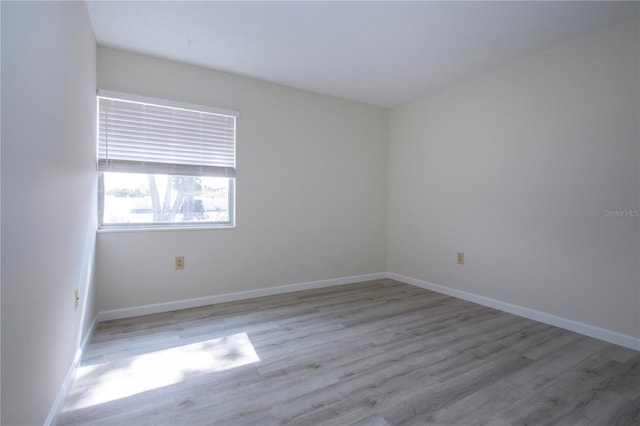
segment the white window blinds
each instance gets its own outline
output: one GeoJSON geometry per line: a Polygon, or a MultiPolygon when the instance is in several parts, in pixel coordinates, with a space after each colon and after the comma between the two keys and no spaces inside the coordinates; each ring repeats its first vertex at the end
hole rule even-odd
{"type": "Polygon", "coordinates": [[[98,171],[138,173],[151,173],[175,175],[229,177],[235,177],[235,157],[236,123],[237,112],[216,110],[211,108],[127,95],[100,92],[98,98],[98,171]]]}

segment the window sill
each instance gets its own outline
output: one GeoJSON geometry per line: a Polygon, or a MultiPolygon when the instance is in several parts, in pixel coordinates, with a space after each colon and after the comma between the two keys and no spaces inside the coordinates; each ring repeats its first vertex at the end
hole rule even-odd
{"type": "Polygon", "coordinates": [[[132,226],[116,227],[118,226],[97,229],[97,234],[104,233],[150,232],[175,231],[198,231],[221,230],[236,230],[236,225],[211,225],[207,226],[203,225],[201,226],[156,226],[158,227],[150,226],[132,226]]]}

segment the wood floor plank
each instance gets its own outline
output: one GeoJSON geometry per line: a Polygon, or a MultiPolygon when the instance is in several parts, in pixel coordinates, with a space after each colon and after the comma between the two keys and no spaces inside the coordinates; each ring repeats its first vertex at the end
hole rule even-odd
{"type": "Polygon", "coordinates": [[[501,423],[494,417],[497,412],[507,410],[517,403],[538,394],[542,388],[554,380],[569,369],[593,355],[591,339],[584,338],[577,343],[564,348],[561,357],[555,353],[535,362],[512,375],[508,379],[499,381],[478,391],[459,401],[444,408],[433,415],[434,423],[441,424],[463,425],[468,424],[486,424],[501,423]]]}
{"type": "Polygon", "coordinates": [[[621,363],[600,356],[594,355],[561,374],[535,394],[518,402],[507,410],[496,414],[496,418],[507,421],[513,425],[550,424],[559,424],[564,417],[575,417],[580,414],[587,415],[589,405],[598,400],[602,384],[612,375],[616,375],[625,368],[621,363]]]}
{"type": "Polygon", "coordinates": [[[640,353],[472,303],[385,279],[343,286],[337,286],[99,323],[87,348],[59,420],[59,425],[348,425],[361,426],[486,424],[491,426],[537,424],[640,425],[640,353]]]}

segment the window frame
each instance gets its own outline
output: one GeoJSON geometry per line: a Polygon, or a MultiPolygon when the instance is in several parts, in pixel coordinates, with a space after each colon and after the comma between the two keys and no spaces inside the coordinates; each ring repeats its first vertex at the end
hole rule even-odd
{"type": "MultiPolygon", "coordinates": [[[[97,195],[97,225],[98,231],[166,230],[213,229],[236,229],[236,176],[238,119],[240,115],[239,111],[235,110],[181,102],[177,101],[104,90],[98,90],[96,98],[97,105],[96,116],[96,163],[98,190],[97,195]],[[104,170],[108,167],[99,163],[108,163],[108,153],[106,159],[100,156],[101,109],[100,102],[103,98],[167,108],[202,113],[213,114],[233,118],[233,159],[232,176],[226,175],[216,176],[208,174],[199,174],[189,173],[190,176],[201,177],[214,176],[228,179],[228,221],[223,221],[163,222],[133,222],[104,223],[105,192],[104,173],[118,173],[118,170],[104,170]]],[[[167,162],[166,166],[174,166],[177,170],[181,167],[204,168],[206,166],[191,163],[167,162]]],[[[168,173],[148,171],[134,172],[145,176],[152,175],[159,176],[166,175],[168,173]]],[[[176,172],[168,174],[175,176],[187,176],[176,172]]],[[[136,164],[142,165],[146,162],[142,160],[136,164]]],[[[229,169],[229,166],[220,168],[229,169]]],[[[135,165],[136,161],[130,162],[135,165]]]]}

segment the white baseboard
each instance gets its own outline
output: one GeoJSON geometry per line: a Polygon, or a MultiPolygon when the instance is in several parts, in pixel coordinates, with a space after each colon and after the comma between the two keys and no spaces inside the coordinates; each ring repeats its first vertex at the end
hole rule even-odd
{"type": "Polygon", "coordinates": [[[435,284],[425,281],[393,273],[388,273],[387,277],[391,279],[465,300],[489,307],[571,331],[621,346],[640,351],[640,339],[635,337],[558,316],[505,302],[471,293],[435,284]]]}
{"type": "Polygon", "coordinates": [[[640,339],[635,337],[539,311],[490,298],[394,273],[377,273],[324,280],[307,282],[210,296],[128,308],[99,312],[82,341],[71,366],[44,424],[47,426],[56,424],[57,420],[74,380],[76,368],[89,341],[94,332],[97,322],[176,310],[287,293],[387,278],[461,299],[568,330],[621,346],[640,351],[640,339]]]}
{"type": "Polygon", "coordinates": [[[98,321],[104,321],[165,312],[228,302],[255,298],[292,292],[367,281],[387,278],[387,273],[377,273],[324,280],[307,282],[259,289],[236,292],[168,302],[127,308],[104,311],[98,312],[98,321]]]}
{"type": "Polygon", "coordinates": [[[84,351],[94,332],[98,320],[97,316],[92,322],[78,349],[61,387],[44,423],[45,426],[56,425],[57,421],[75,378],[76,369],[82,358],[84,351]]]}
{"type": "Polygon", "coordinates": [[[171,311],[228,302],[299,291],[387,278],[472,302],[530,319],[555,326],[632,349],[640,351],[640,339],[635,337],[536,310],[440,285],[394,273],[376,273],[325,280],[315,281],[209,296],[113,310],[102,311],[97,314],[97,321],[104,321],[171,311]]]}

